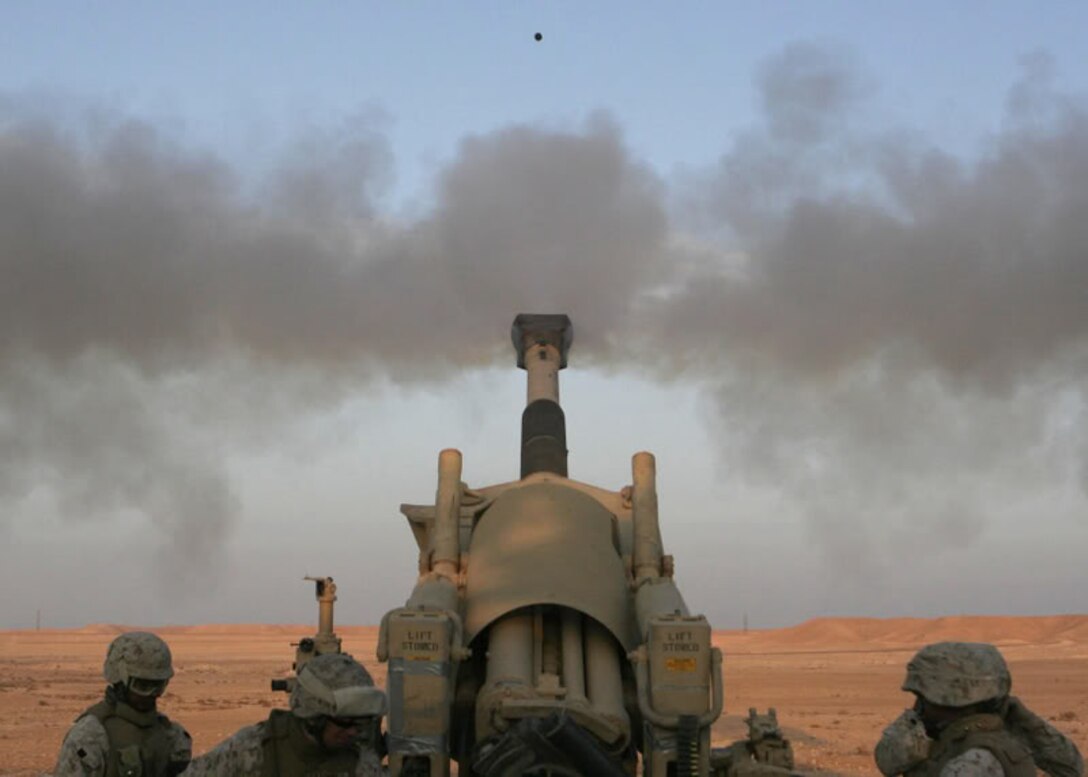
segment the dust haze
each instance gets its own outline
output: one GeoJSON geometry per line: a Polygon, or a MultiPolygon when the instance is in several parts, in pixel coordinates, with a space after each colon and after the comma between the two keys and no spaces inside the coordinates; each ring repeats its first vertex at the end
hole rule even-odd
{"type": "Polygon", "coordinates": [[[393,213],[386,198],[397,165],[380,123],[362,113],[337,127],[303,133],[260,180],[140,119],[96,112],[92,121],[42,117],[11,95],[0,101],[0,511],[12,533],[13,516],[46,503],[73,525],[125,511],[139,520],[133,536],[165,561],[164,588],[209,576],[240,509],[230,472],[230,450],[270,446],[282,430],[357,396],[378,380],[423,386],[506,358],[508,324],[517,311],[568,311],[577,325],[579,365],[697,384],[712,399],[722,474],[775,494],[785,509],[800,513],[832,579],[872,586],[904,550],[954,584],[956,552],[983,540],[994,523],[1029,520],[1055,531],[1084,525],[1088,484],[1088,219],[1088,116],[1083,99],[1058,92],[1045,54],[1030,55],[1009,91],[1003,120],[967,159],[944,152],[911,127],[881,127],[869,118],[880,90],[849,51],[797,43],[756,69],[753,88],[763,119],[722,144],[721,158],[668,180],[626,147],[622,127],[602,112],[577,127],[511,126],[465,138],[434,182],[433,209],[411,220],[393,213]]]}

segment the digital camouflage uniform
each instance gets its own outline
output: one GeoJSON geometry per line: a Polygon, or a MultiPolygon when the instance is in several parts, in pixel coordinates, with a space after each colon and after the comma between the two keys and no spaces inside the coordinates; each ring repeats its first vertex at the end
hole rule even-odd
{"type": "Polygon", "coordinates": [[[300,672],[291,696],[291,710],[273,710],[267,720],[244,728],[192,762],[184,777],[380,777],[386,773],[377,750],[381,717],[385,710],[385,695],[375,687],[366,669],[345,654],[328,654],[312,658],[300,672]],[[327,717],[367,717],[373,719],[373,725],[356,747],[345,750],[330,750],[324,747],[312,731],[319,731],[327,717]]]}
{"type": "Polygon", "coordinates": [[[1037,771],[1029,749],[1007,729],[1001,717],[995,714],[977,714],[958,719],[944,728],[933,744],[927,759],[923,764],[906,772],[909,777],[1036,777],[1037,771]]]}
{"type": "Polygon", "coordinates": [[[927,646],[918,652],[908,664],[903,690],[912,692],[928,703],[946,709],[964,708],[962,715],[948,722],[930,736],[919,713],[908,709],[886,728],[874,754],[882,774],[912,777],[1036,777],[1037,765],[1056,777],[1079,777],[1084,769],[1076,746],[1010,695],[1011,677],[999,651],[991,645],[979,643],[946,642],[927,646]]]}
{"type": "Polygon", "coordinates": [[[133,760],[143,768],[145,759],[149,768],[141,773],[147,776],[178,774],[191,759],[191,739],[185,729],[158,713],[141,713],[122,703],[116,703],[112,710],[107,702],[100,702],[79,717],[64,739],[53,775],[57,777],[109,777],[141,774],[133,770],[133,760]],[[111,747],[111,741],[126,741],[131,739],[137,750],[125,749],[130,746],[111,747]],[[146,754],[143,758],[135,755],[141,748],[146,754]],[[104,720],[98,716],[104,712],[106,716],[104,720]],[[107,730],[114,732],[112,738],[107,730]]]}
{"type": "Polygon", "coordinates": [[[121,635],[111,643],[104,666],[104,674],[109,684],[104,699],[81,714],[64,739],[54,771],[55,777],[173,777],[184,769],[191,757],[191,740],[184,728],[153,709],[146,711],[137,710],[124,701],[132,680],[152,681],[161,685],[155,695],[162,692],[173,673],[171,656],[165,643],[155,635],[144,632],[130,632],[121,635]]]}

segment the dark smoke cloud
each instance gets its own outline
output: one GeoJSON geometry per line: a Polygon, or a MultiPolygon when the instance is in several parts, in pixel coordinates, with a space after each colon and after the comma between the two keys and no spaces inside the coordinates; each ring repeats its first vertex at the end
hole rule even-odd
{"type": "Polygon", "coordinates": [[[60,513],[79,519],[126,508],[147,514],[173,559],[212,557],[230,527],[235,504],[219,448],[263,440],[308,411],[328,407],[378,376],[424,381],[484,363],[509,349],[498,336],[521,310],[567,310],[579,320],[582,350],[603,352],[635,295],[654,277],[667,226],[654,176],[630,159],[614,126],[604,117],[592,117],[582,132],[554,132],[518,127],[464,140],[457,160],[441,175],[435,212],[417,223],[397,224],[382,218],[377,204],[393,170],[387,140],[363,119],[300,139],[264,184],[250,188],[221,160],[185,149],[160,130],[137,121],[97,122],[85,133],[44,121],[11,122],[0,136],[0,378],[0,444],[5,465],[0,495],[15,501],[41,485],[57,493],[60,513]]]}
{"type": "Polygon", "coordinates": [[[1044,494],[1086,476],[1084,388],[1088,366],[1088,117],[1081,103],[1054,90],[1046,57],[1032,57],[1010,92],[1006,121],[972,162],[950,156],[908,129],[864,130],[871,82],[848,53],[808,44],[788,48],[756,72],[763,121],[739,136],[699,185],[676,198],[691,206],[666,216],[666,185],[625,149],[619,129],[605,116],[593,116],[576,132],[517,126],[465,139],[437,180],[434,211],[407,224],[385,215],[381,200],[396,171],[379,119],[366,114],[301,138],[266,180],[255,185],[213,155],[195,152],[152,125],[99,117],[83,132],[69,122],[16,120],[8,97],[0,147],[0,498],[16,501],[43,484],[57,493],[62,512],[75,518],[125,508],[148,514],[165,547],[184,536],[186,557],[208,557],[228,534],[235,501],[220,450],[244,442],[263,444],[293,418],[334,405],[378,377],[424,382],[509,355],[502,333],[518,311],[566,311],[575,319],[580,364],[645,366],[655,377],[701,381],[715,399],[727,473],[779,491],[794,508],[811,517],[812,541],[841,568],[871,580],[895,549],[935,555],[970,546],[1007,507],[1047,510],[1044,494]]]}
{"type": "Polygon", "coordinates": [[[114,545],[133,570],[151,563],[166,594],[182,589],[205,590],[205,584],[195,572],[220,559],[219,547],[226,537],[228,518],[236,508],[222,460],[201,434],[179,423],[176,392],[169,386],[153,384],[106,353],[89,352],[61,365],[32,357],[6,363],[0,373],[0,493],[7,514],[12,502],[36,492],[49,494],[55,503],[50,511],[71,519],[99,521],[133,511],[149,518],[150,531],[118,536],[114,545]]]}
{"type": "Polygon", "coordinates": [[[1088,116],[1082,103],[1054,92],[1045,56],[1027,58],[1022,80],[1011,87],[1005,126],[987,140],[977,162],[953,158],[904,129],[865,133],[850,118],[864,108],[865,78],[838,51],[800,46],[789,49],[765,66],[758,76],[766,122],[744,134],[687,201],[701,204],[685,217],[716,238],[723,257],[716,266],[704,258],[649,314],[674,367],[715,382],[729,473],[751,478],[785,494],[797,509],[811,517],[812,541],[835,559],[834,568],[872,579],[907,550],[928,558],[964,548],[1031,495],[1049,494],[1031,506],[1042,517],[1058,509],[1088,438],[1083,402],[1088,368],[1088,180],[1088,116]]]}
{"type": "Polygon", "coordinates": [[[808,47],[789,51],[768,66],[761,77],[768,126],[751,131],[721,160],[719,173],[704,192],[720,223],[731,227],[749,256],[743,277],[695,277],[669,308],[671,326],[682,341],[698,330],[713,327],[724,349],[805,372],[824,372],[869,359],[893,347],[954,379],[973,381],[977,387],[997,388],[1036,366],[1049,365],[1069,348],[1083,344],[1087,333],[1088,225],[1081,214],[1088,212],[1088,117],[1080,105],[1058,102],[1033,66],[1011,93],[1008,127],[993,138],[979,163],[970,165],[898,133],[866,137],[850,131],[837,118],[858,77],[830,53],[823,62],[808,47]],[[828,99],[793,100],[811,91],[828,99]]]}
{"type": "Polygon", "coordinates": [[[594,118],[583,134],[553,133],[518,127],[463,142],[459,158],[442,176],[435,214],[409,226],[382,223],[369,194],[388,173],[388,147],[383,138],[357,130],[308,142],[274,178],[265,197],[242,197],[234,174],[220,161],[179,150],[148,126],[126,123],[86,150],[48,127],[30,126],[3,135],[0,192],[3,273],[10,280],[0,292],[1,353],[8,359],[22,351],[68,360],[93,346],[107,349],[151,372],[176,368],[179,358],[200,362],[235,352],[288,365],[306,363],[334,372],[372,362],[382,369],[426,369],[480,362],[491,349],[495,323],[526,307],[567,307],[587,321],[586,332],[608,332],[655,272],[666,226],[654,178],[630,160],[614,127],[594,118]]]}

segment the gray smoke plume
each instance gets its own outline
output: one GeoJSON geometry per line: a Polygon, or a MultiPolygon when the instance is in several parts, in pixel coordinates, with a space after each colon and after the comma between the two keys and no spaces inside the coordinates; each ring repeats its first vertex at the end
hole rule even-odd
{"type": "Polygon", "coordinates": [[[419,223],[395,224],[380,217],[377,202],[392,172],[387,141],[361,120],[300,140],[266,183],[250,191],[224,161],[187,150],[153,127],[133,121],[100,122],[84,133],[43,121],[9,121],[0,138],[0,373],[0,456],[4,460],[0,497],[10,504],[40,487],[57,494],[58,512],[73,519],[132,509],[150,517],[164,554],[174,559],[214,559],[230,526],[235,502],[218,448],[267,436],[311,410],[328,408],[378,375],[423,381],[479,364],[509,350],[500,334],[521,310],[567,310],[579,320],[582,352],[602,351],[638,291],[655,277],[667,226],[654,176],[631,160],[607,118],[593,116],[582,133],[550,132],[520,126],[464,141],[457,160],[441,175],[435,212],[419,223]]]}
{"type": "Polygon", "coordinates": [[[813,542],[835,558],[835,569],[857,570],[871,578],[891,557],[909,550],[928,558],[967,546],[1001,516],[1054,514],[1081,468],[1088,425],[1084,404],[1088,357],[1088,116],[1083,105],[1052,90],[1044,57],[1027,58],[1023,78],[1011,90],[1005,126],[988,139],[976,163],[958,160],[903,130],[863,133],[850,121],[864,108],[865,80],[840,52],[799,45],[773,60],[759,75],[766,123],[745,133],[686,201],[700,203],[686,217],[718,239],[719,262],[706,245],[694,270],[650,309],[651,337],[671,359],[670,365],[715,382],[728,466],[781,492],[812,518],[813,542]]]}
{"type": "Polygon", "coordinates": [[[86,130],[64,122],[19,118],[14,97],[0,102],[0,417],[0,498],[12,504],[42,485],[56,492],[60,513],[77,518],[125,507],[148,515],[165,549],[184,535],[186,558],[212,557],[228,532],[235,502],[221,448],[226,437],[259,442],[287,417],[333,406],[380,376],[424,382],[509,355],[502,333],[519,311],[565,311],[577,322],[579,364],[645,364],[654,377],[700,381],[716,400],[723,464],[734,475],[778,491],[811,520],[813,539],[830,557],[880,565],[893,548],[966,547],[998,516],[1048,510],[1039,494],[1085,480],[1088,439],[1084,391],[1088,367],[1088,117],[1083,104],[1054,90],[1046,57],[1031,57],[1010,94],[1006,121],[970,162],[943,152],[909,129],[863,130],[873,85],[847,53],[806,44],[791,47],[759,69],[755,80],[764,119],[739,136],[697,184],[669,187],[625,148],[619,128],[601,114],[574,131],[516,126],[465,139],[437,181],[434,210],[418,220],[400,223],[383,213],[382,196],[395,171],[389,144],[370,115],[300,139],[267,180],[254,185],[213,155],[193,151],[153,125],[100,117],[86,130]]]}

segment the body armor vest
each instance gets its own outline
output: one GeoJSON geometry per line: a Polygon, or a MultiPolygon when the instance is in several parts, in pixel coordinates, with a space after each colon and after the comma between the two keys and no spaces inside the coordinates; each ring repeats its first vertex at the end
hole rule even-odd
{"type": "Polygon", "coordinates": [[[346,751],[329,751],[305,733],[302,720],[285,710],[273,710],[268,720],[266,736],[263,741],[262,777],[354,777],[360,754],[354,748],[346,751]]]}
{"type": "Polygon", "coordinates": [[[933,744],[927,760],[907,773],[907,777],[939,777],[941,771],[949,761],[971,749],[986,749],[997,759],[1006,777],[1036,777],[1036,768],[1028,748],[1005,729],[1002,718],[995,714],[975,714],[957,720],[948,725],[933,744]]]}
{"type": "Polygon", "coordinates": [[[172,754],[171,725],[168,717],[154,711],[141,712],[122,702],[106,699],[86,710],[77,720],[89,715],[98,719],[105,729],[109,743],[104,777],[172,777],[182,771],[187,764],[174,764],[169,760],[172,754]]]}

